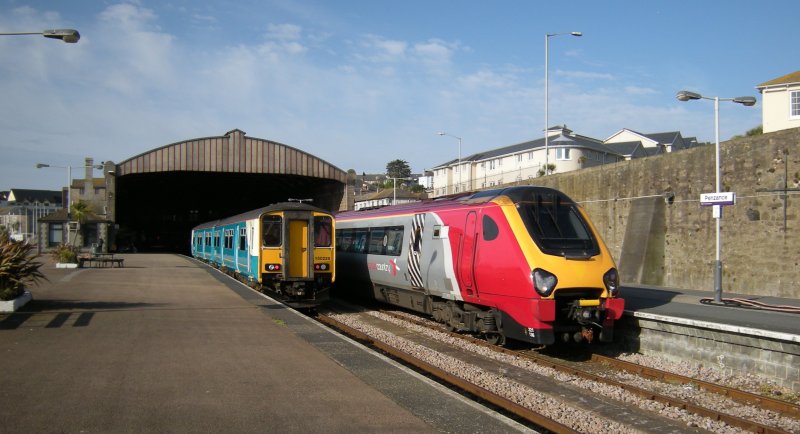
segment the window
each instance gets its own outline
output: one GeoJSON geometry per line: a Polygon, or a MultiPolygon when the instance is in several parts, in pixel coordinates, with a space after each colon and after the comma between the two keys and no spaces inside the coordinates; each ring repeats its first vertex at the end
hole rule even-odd
{"type": "Polygon", "coordinates": [[[262,221],[263,247],[277,247],[281,245],[282,238],[281,234],[282,230],[282,216],[265,216],[262,221]]]}
{"type": "Polygon", "coordinates": [[[586,258],[599,254],[599,248],[594,236],[578,210],[576,205],[559,193],[528,191],[523,191],[510,198],[514,201],[521,218],[534,241],[545,254],[560,256],[568,256],[573,255],[577,257],[586,258]]]}
{"type": "Polygon", "coordinates": [[[484,215],[482,219],[483,233],[483,239],[486,241],[491,241],[497,238],[499,234],[499,228],[497,224],[490,216],[484,215]]]}
{"type": "Polygon", "coordinates": [[[314,216],[315,247],[331,247],[332,220],[330,216],[314,216]]]}
{"type": "Polygon", "coordinates": [[[227,249],[232,249],[233,247],[233,231],[234,230],[230,229],[224,231],[224,248],[227,249]]]}
{"type": "Polygon", "coordinates": [[[403,236],[404,230],[402,226],[393,226],[389,227],[382,227],[347,229],[341,229],[336,231],[336,247],[337,251],[344,252],[378,255],[399,256],[402,251],[403,236]]]}
{"type": "Polygon", "coordinates": [[[63,242],[63,223],[51,223],[49,226],[48,238],[48,242],[49,246],[57,246],[63,242]]]}
{"type": "Polygon", "coordinates": [[[569,160],[571,159],[570,154],[570,148],[557,148],[556,151],[556,156],[557,160],[569,160]]]}
{"type": "Polygon", "coordinates": [[[790,118],[800,118],[800,91],[791,91],[790,94],[790,118]]]}
{"type": "Polygon", "coordinates": [[[522,162],[523,157],[522,154],[518,154],[517,157],[517,162],[522,162]]]}
{"type": "Polygon", "coordinates": [[[533,151],[529,151],[528,154],[528,160],[532,160],[533,158],[533,151]]]}
{"type": "Polygon", "coordinates": [[[243,250],[242,251],[246,250],[246,228],[240,228],[239,231],[239,250],[243,250]]]}

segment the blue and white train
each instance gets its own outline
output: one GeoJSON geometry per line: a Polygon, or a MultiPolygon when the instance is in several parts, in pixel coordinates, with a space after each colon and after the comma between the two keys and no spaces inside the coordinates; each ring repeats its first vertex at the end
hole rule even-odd
{"type": "Polygon", "coordinates": [[[328,298],[330,288],[335,279],[335,222],[332,214],[322,209],[301,203],[288,202],[275,204],[227,218],[201,224],[192,229],[191,248],[192,255],[234,276],[255,288],[276,297],[289,306],[297,308],[312,308],[328,298]]]}

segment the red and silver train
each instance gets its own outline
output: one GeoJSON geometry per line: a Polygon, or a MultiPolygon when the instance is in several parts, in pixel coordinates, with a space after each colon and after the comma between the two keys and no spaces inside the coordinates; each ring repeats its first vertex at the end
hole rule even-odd
{"type": "Polygon", "coordinates": [[[521,186],[480,192],[462,196],[371,210],[340,213],[336,217],[337,288],[340,293],[363,288],[377,300],[424,313],[456,330],[482,335],[490,342],[503,345],[507,338],[543,345],[553,344],[557,340],[592,341],[596,337],[604,343],[612,340],[614,323],[623,314],[624,300],[620,298],[618,273],[611,255],[584,211],[566,195],[554,189],[530,186],[521,186]]]}

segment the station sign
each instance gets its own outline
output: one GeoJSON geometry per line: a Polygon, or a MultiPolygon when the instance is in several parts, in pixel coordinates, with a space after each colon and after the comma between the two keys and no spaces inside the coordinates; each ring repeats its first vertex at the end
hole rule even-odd
{"type": "Polygon", "coordinates": [[[717,193],[704,193],[700,195],[700,204],[704,206],[721,205],[734,205],[736,201],[736,194],[733,192],[721,192],[717,193]]]}

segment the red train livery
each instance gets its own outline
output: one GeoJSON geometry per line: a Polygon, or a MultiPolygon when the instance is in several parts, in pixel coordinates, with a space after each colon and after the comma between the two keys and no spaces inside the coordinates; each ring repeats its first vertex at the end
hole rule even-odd
{"type": "Polygon", "coordinates": [[[362,287],[377,300],[423,312],[453,329],[485,336],[491,342],[503,344],[507,338],[543,345],[554,344],[556,339],[580,341],[612,341],[614,321],[622,316],[624,302],[619,296],[619,281],[615,263],[585,212],[571,199],[559,191],[543,187],[519,186],[412,204],[338,214],[336,231],[337,291],[355,291],[362,287]]]}

